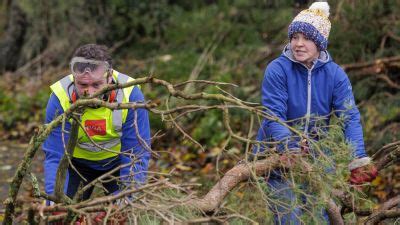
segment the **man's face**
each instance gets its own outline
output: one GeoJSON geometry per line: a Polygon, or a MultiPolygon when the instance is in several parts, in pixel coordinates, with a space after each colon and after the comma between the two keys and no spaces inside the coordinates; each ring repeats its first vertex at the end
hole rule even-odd
{"type": "Polygon", "coordinates": [[[108,70],[109,72],[109,67],[107,63],[102,61],[90,60],[78,57],[77,57],[72,60],[71,65],[71,69],[74,76],[75,87],[76,87],[79,96],[83,96],[92,95],[101,89],[111,81],[111,77],[107,76],[108,70]]]}
{"type": "Polygon", "coordinates": [[[75,85],[79,96],[91,95],[98,91],[106,85],[108,84],[107,77],[104,72],[99,73],[95,73],[93,72],[90,74],[87,72],[82,75],[78,76],[74,76],[75,80],[75,85]]]}
{"type": "Polygon", "coordinates": [[[290,44],[293,55],[295,59],[296,60],[308,66],[312,65],[313,60],[319,57],[319,52],[316,45],[313,41],[309,39],[301,33],[295,33],[292,37],[290,41],[290,44]]]}

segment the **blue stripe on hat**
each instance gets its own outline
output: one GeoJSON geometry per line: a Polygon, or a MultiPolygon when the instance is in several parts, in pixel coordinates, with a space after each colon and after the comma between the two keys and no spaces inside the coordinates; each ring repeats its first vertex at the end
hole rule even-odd
{"type": "Polygon", "coordinates": [[[321,51],[326,50],[328,44],[328,40],[312,25],[308,23],[304,22],[297,21],[290,23],[288,30],[288,35],[289,39],[291,39],[294,33],[301,33],[314,42],[319,50],[321,51]]]}

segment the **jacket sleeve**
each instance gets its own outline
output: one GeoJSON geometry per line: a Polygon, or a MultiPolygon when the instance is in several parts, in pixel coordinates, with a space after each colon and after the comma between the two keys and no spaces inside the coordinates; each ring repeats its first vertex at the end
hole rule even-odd
{"type": "Polygon", "coordinates": [[[336,116],[343,119],[344,125],[343,129],[346,139],[353,147],[353,157],[358,158],[366,157],[367,155],[365,151],[363,136],[363,132],[360,120],[360,114],[358,109],[355,103],[354,97],[352,91],[352,87],[350,82],[345,72],[338,66],[335,78],[335,83],[333,95],[333,107],[335,111],[336,116]]]}
{"type": "MultiPolygon", "coordinates": [[[[150,129],[148,111],[142,108],[134,110],[129,108],[126,121],[123,125],[122,130],[121,145],[122,143],[121,151],[131,153],[131,155],[120,155],[122,165],[129,163],[134,162],[132,166],[122,168],[120,172],[124,180],[129,183],[131,180],[129,175],[134,174],[134,179],[137,184],[142,184],[146,182],[148,166],[150,157],[150,129]]],[[[138,87],[135,86],[130,96],[130,102],[144,102],[144,96],[138,87]]]]}
{"type": "MultiPolygon", "coordinates": [[[[261,90],[262,98],[262,104],[265,108],[265,111],[269,116],[274,117],[284,123],[287,119],[287,107],[288,93],[285,74],[280,65],[277,63],[272,62],[267,68],[265,72],[261,90]]],[[[292,132],[285,126],[275,120],[265,118],[258,132],[257,139],[259,141],[267,142],[272,141],[276,141],[280,143],[277,146],[278,152],[282,152],[288,149],[298,149],[297,141],[291,140],[292,132]]],[[[259,149],[253,150],[253,152],[261,152],[265,150],[265,146],[261,145],[259,149]]]]}
{"type": "MultiPolygon", "coordinates": [[[[51,194],[54,192],[54,188],[56,179],[56,175],[59,163],[64,153],[64,147],[62,139],[62,129],[61,125],[52,130],[48,137],[44,142],[42,148],[45,154],[44,167],[45,189],[46,194],[51,194]]],[[[52,93],[50,97],[46,108],[46,112],[45,123],[47,124],[51,122],[59,115],[63,113],[63,110],[57,97],[52,93]]],[[[64,143],[67,144],[69,135],[68,133],[64,133],[64,143]]],[[[70,129],[70,123],[65,123],[65,129],[68,130],[70,129]]]]}

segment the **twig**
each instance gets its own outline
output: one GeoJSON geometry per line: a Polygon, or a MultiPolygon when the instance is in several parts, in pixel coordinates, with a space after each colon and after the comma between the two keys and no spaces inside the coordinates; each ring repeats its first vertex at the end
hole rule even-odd
{"type": "Polygon", "coordinates": [[[132,39],[135,35],[135,31],[131,31],[127,37],[122,40],[121,40],[113,45],[109,50],[109,54],[111,54],[124,45],[132,40],[132,39]]]}
{"type": "Polygon", "coordinates": [[[394,57],[389,57],[376,59],[372,61],[366,62],[355,63],[347,64],[342,65],[342,68],[347,71],[363,69],[363,68],[370,67],[381,64],[385,64],[389,63],[398,62],[400,61],[400,56],[392,56],[394,57]]]}
{"type": "Polygon", "coordinates": [[[205,80],[187,80],[189,81],[182,82],[174,85],[174,88],[178,88],[182,86],[186,85],[190,83],[199,83],[215,85],[224,85],[229,86],[238,87],[238,85],[232,83],[220,82],[205,80]]]}
{"type": "Polygon", "coordinates": [[[24,176],[25,176],[27,171],[31,164],[33,158],[36,152],[42,143],[49,134],[51,130],[59,124],[60,124],[65,115],[63,115],[58,117],[51,123],[47,125],[44,129],[40,129],[35,132],[29,143],[28,149],[26,150],[23,161],[19,165],[11,182],[9,188],[8,198],[4,202],[6,207],[3,224],[8,225],[12,225],[12,217],[14,213],[15,207],[15,201],[21,184],[24,176]]]}
{"type": "MultiPolygon", "coordinates": [[[[217,32],[213,38],[213,39],[209,44],[203,51],[201,55],[197,61],[196,64],[191,73],[188,80],[196,80],[202,70],[206,64],[207,60],[213,53],[215,51],[219,44],[224,38],[227,35],[228,31],[224,31],[222,32],[217,32]]],[[[184,88],[184,92],[189,93],[192,88],[192,83],[190,83],[184,88]]]]}
{"type": "Polygon", "coordinates": [[[378,224],[379,222],[384,220],[390,218],[400,217],[400,209],[393,209],[391,210],[378,210],[373,214],[369,217],[367,219],[365,224],[368,225],[378,224]]]}
{"type": "MultiPolygon", "coordinates": [[[[188,134],[184,130],[175,120],[172,116],[173,115],[169,115],[171,121],[174,125],[184,136],[185,137],[187,138],[192,142],[198,146],[199,146],[202,151],[204,151],[204,150],[203,146],[194,139],[188,134]]],[[[169,110],[169,106],[168,99],[170,98],[167,98],[166,102],[167,110],[169,110]]]]}
{"type": "Polygon", "coordinates": [[[74,149],[77,143],[79,125],[80,121],[77,118],[73,117],[74,118],[71,125],[71,129],[68,143],[64,155],[61,160],[58,167],[57,171],[56,180],[54,191],[54,193],[58,202],[71,201],[65,196],[64,191],[64,186],[69,162],[70,161],[66,158],[73,154],[74,149]]]}
{"type": "Polygon", "coordinates": [[[127,164],[121,165],[111,170],[95,179],[91,182],[89,183],[77,192],[76,195],[79,196],[83,194],[84,192],[85,191],[94,185],[95,183],[100,182],[101,182],[102,179],[108,176],[121,169],[122,168],[126,167],[131,165],[133,163],[129,163],[127,164]]]}
{"type": "Polygon", "coordinates": [[[400,85],[391,80],[388,76],[384,74],[381,74],[377,76],[379,80],[380,79],[384,81],[388,84],[389,87],[396,89],[400,89],[400,85]]]}

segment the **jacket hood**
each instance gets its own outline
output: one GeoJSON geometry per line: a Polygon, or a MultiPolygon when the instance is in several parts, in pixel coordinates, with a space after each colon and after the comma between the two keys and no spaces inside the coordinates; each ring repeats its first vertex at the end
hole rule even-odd
{"type": "MultiPolygon", "coordinates": [[[[327,50],[323,50],[325,51],[320,51],[320,53],[319,58],[314,61],[314,69],[324,65],[325,64],[331,61],[332,61],[332,59],[327,50]]],[[[307,68],[304,64],[294,59],[294,57],[292,51],[290,47],[290,43],[286,45],[283,50],[282,55],[291,61],[302,65],[307,68]]]]}

